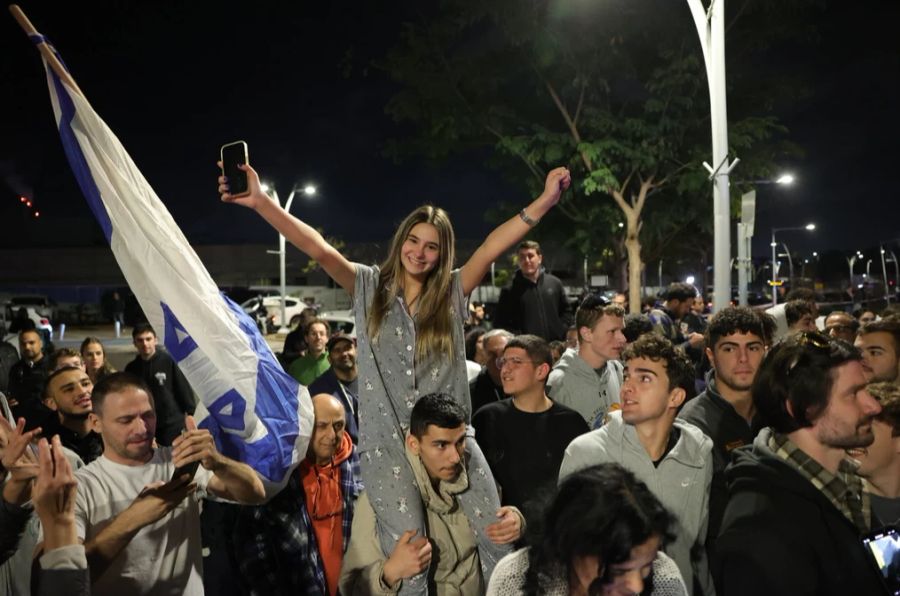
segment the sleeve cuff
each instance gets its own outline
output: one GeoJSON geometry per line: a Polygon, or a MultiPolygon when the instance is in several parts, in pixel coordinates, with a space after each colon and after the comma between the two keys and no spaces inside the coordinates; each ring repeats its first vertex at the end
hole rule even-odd
{"type": "Polygon", "coordinates": [[[50,550],[40,557],[40,564],[42,569],[56,569],[79,570],[87,569],[87,564],[84,546],[81,544],[74,544],[50,550]]]}

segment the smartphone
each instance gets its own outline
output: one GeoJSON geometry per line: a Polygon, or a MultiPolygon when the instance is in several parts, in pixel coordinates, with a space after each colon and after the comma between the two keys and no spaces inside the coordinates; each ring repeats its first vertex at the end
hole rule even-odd
{"type": "Polygon", "coordinates": [[[246,173],[238,168],[238,164],[248,164],[248,151],[246,142],[242,141],[237,141],[223,145],[220,150],[220,157],[222,164],[222,173],[227,179],[227,183],[229,186],[229,193],[234,196],[240,196],[248,194],[249,190],[246,173]]]}
{"type": "Polygon", "coordinates": [[[198,460],[176,468],[173,473],[171,480],[171,482],[186,474],[189,476],[189,481],[192,481],[199,467],[200,461],[198,460]]]}
{"type": "Polygon", "coordinates": [[[900,596],[900,532],[896,526],[889,526],[872,532],[862,538],[863,543],[879,571],[889,593],[895,596],[900,596]]]}

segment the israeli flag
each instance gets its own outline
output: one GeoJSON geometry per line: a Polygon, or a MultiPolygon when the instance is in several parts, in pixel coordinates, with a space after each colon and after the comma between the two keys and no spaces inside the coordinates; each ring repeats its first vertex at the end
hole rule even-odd
{"type": "Polygon", "coordinates": [[[254,467],[270,495],[280,489],[293,467],[305,456],[314,418],[308,390],[284,372],[252,320],[236,304],[219,292],[218,288],[165,207],[115,136],[80,93],[62,80],[44,60],[51,98],[65,153],[82,190],[111,247],[124,276],[168,352],[173,356],[200,399],[195,416],[200,427],[210,430],[221,453],[254,467]]]}

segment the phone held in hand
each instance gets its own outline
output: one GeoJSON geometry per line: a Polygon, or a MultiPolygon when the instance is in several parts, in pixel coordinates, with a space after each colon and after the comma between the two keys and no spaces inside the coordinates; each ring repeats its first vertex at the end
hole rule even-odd
{"type": "Polygon", "coordinates": [[[878,569],[889,594],[896,596],[900,595],[900,532],[896,526],[888,526],[864,535],[862,542],[868,551],[872,560],[878,569]]]}
{"type": "Polygon", "coordinates": [[[189,481],[193,480],[201,461],[198,460],[176,468],[173,473],[171,481],[174,481],[185,475],[189,475],[189,481]]]}
{"type": "Polygon", "coordinates": [[[242,141],[236,141],[222,146],[220,150],[220,159],[222,163],[222,173],[227,179],[227,183],[229,186],[229,193],[233,196],[242,196],[248,194],[249,190],[246,173],[237,167],[241,164],[248,164],[248,150],[246,142],[242,141]]]}

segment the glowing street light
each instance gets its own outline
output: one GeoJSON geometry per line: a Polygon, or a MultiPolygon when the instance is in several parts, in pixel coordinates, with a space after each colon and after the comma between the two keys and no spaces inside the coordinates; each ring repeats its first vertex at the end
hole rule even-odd
{"type": "MultiPolygon", "coordinates": [[[[279,233],[279,247],[278,251],[266,251],[270,254],[277,254],[279,258],[281,301],[281,326],[278,331],[280,333],[287,333],[288,329],[288,323],[286,320],[286,241],[284,235],[279,233]]],[[[317,192],[316,186],[312,184],[306,184],[302,188],[295,184],[290,193],[284,205],[285,212],[289,212],[293,201],[298,191],[301,191],[305,196],[310,197],[314,196],[317,192]]],[[[262,191],[267,193],[271,191],[272,197],[276,203],[280,203],[277,192],[273,185],[266,183],[262,183],[260,187],[262,191]]]]}
{"type": "Polygon", "coordinates": [[[792,185],[795,179],[793,175],[788,173],[785,173],[775,180],[775,183],[781,185],[792,185]]]}

